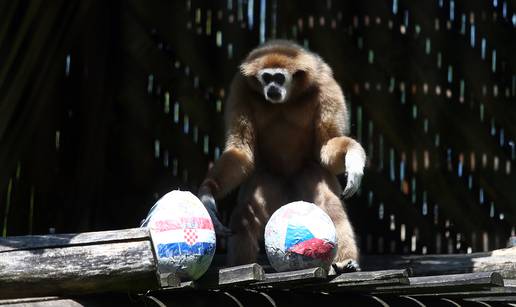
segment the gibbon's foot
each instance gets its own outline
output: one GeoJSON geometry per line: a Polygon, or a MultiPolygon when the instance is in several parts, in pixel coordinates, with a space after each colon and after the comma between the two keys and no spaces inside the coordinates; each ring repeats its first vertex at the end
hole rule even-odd
{"type": "Polygon", "coordinates": [[[227,237],[233,234],[231,230],[222,224],[219,219],[216,207],[216,203],[213,196],[208,192],[204,191],[198,194],[199,198],[207,210],[209,214],[213,224],[214,228],[216,234],[220,236],[227,237]]]}
{"type": "Polygon", "coordinates": [[[339,262],[333,263],[332,265],[336,272],[339,273],[343,273],[356,272],[361,271],[361,269],[357,261],[350,259],[339,262]]]}

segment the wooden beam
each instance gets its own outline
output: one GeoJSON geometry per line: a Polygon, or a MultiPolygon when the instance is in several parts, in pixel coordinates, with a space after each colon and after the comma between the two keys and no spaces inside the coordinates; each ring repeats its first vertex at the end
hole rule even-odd
{"type": "Polygon", "coordinates": [[[72,246],[113,243],[126,241],[145,240],[150,240],[150,235],[148,229],[144,228],[132,228],[132,229],[91,232],[72,234],[61,234],[43,235],[21,236],[0,238],[0,253],[18,250],[50,248],[54,248],[68,246],[68,247],[72,246]]]}
{"type": "Polygon", "coordinates": [[[314,281],[323,280],[327,278],[327,271],[319,267],[315,267],[317,268],[312,268],[300,270],[284,272],[274,273],[265,274],[265,277],[263,281],[257,282],[252,284],[251,287],[256,287],[260,288],[265,287],[273,287],[277,288],[278,286],[283,285],[287,287],[291,287],[295,284],[302,283],[309,283],[314,281]]]}
{"type": "Polygon", "coordinates": [[[77,234],[38,236],[10,237],[0,240],[1,251],[0,262],[0,298],[18,298],[40,296],[63,295],[70,295],[88,293],[100,293],[112,291],[134,291],[158,288],[158,280],[156,272],[156,263],[149,234],[143,228],[113,231],[77,234]]]}
{"type": "Polygon", "coordinates": [[[409,284],[400,286],[375,287],[373,293],[407,294],[420,293],[434,293],[432,294],[451,292],[460,292],[476,290],[483,290],[495,287],[503,287],[503,278],[498,272],[479,272],[477,273],[457,274],[419,277],[413,277],[409,278],[409,284]]]}
{"type": "Polygon", "coordinates": [[[405,269],[401,270],[387,270],[364,272],[345,273],[339,275],[325,285],[322,284],[314,286],[320,289],[326,288],[335,291],[369,291],[375,287],[399,285],[405,285],[409,283],[408,279],[409,271],[405,269]]]}
{"type": "Polygon", "coordinates": [[[414,276],[435,275],[461,273],[484,272],[498,271],[504,278],[516,278],[516,247],[496,250],[489,252],[465,254],[435,255],[396,255],[392,256],[386,255],[378,256],[372,255],[370,256],[366,255],[362,257],[361,262],[363,269],[371,270],[411,268],[414,276]]]}
{"type": "Polygon", "coordinates": [[[262,267],[259,264],[253,263],[234,267],[220,268],[214,268],[210,269],[199,279],[195,281],[188,281],[182,282],[176,285],[170,285],[165,289],[174,291],[181,290],[179,291],[198,289],[216,289],[234,286],[239,286],[246,285],[253,282],[264,280],[265,274],[262,267]]]}
{"type": "Polygon", "coordinates": [[[401,270],[388,270],[374,271],[366,272],[368,271],[341,274],[329,282],[335,284],[347,284],[345,283],[354,284],[364,282],[383,280],[395,278],[408,278],[409,272],[406,268],[401,270]]]}
{"type": "Polygon", "coordinates": [[[480,297],[468,298],[464,299],[464,301],[477,302],[481,302],[500,303],[516,303],[516,295],[513,295],[509,296],[502,296],[484,297],[480,297]]]}
{"type": "Polygon", "coordinates": [[[266,276],[262,267],[255,263],[250,264],[238,266],[221,269],[219,271],[219,285],[227,285],[244,284],[257,281],[262,281],[266,276]]]}
{"type": "Polygon", "coordinates": [[[494,287],[490,288],[471,291],[472,290],[443,291],[432,293],[434,292],[414,293],[409,295],[416,297],[428,297],[426,296],[435,297],[463,297],[461,298],[470,297],[476,297],[483,296],[481,297],[494,296],[501,296],[516,295],[516,289],[503,286],[505,287],[494,287]]]}
{"type": "Polygon", "coordinates": [[[98,294],[70,297],[72,296],[64,297],[38,297],[9,299],[0,299],[0,306],[21,307],[90,307],[113,306],[148,306],[142,298],[135,296],[131,297],[125,293],[109,293],[107,294],[98,294]]]}
{"type": "Polygon", "coordinates": [[[67,298],[53,297],[41,297],[37,298],[12,299],[6,300],[0,300],[0,306],[10,306],[17,307],[26,306],[49,307],[57,306],[62,307],[83,307],[84,305],[72,299],[67,298]]]}
{"type": "Polygon", "coordinates": [[[503,279],[499,273],[493,272],[478,272],[480,273],[458,274],[445,275],[437,276],[433,276],[415,277],[409,278],[410,286],[439,287],[446,287],[459,285],[460,286],[476,285],[489,286],[503,286],[503,279]]]}

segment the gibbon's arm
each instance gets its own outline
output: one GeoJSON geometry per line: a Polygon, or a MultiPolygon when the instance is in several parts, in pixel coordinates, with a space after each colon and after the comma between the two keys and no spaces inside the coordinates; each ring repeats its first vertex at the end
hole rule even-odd
{"type": "Polygon", "coordinates": [[[241,80],[237,78],[233,83],[231,89],[226,106],[225,116],[226,134],[225,150],[209,171],[205,179],[199,188],[198,195],[201,201],[209,212],[217,234],[225,236],[231,234],[231,230],[224,226],[218,218],[215,199],[221,198],[242,183],[254,169],[255,129],[251,111],[249,106],[245,105],[246,101],[241,101],[247,97],[241,80]]]}
{"type": "Polygon", "coordinates": [[[340,88],[336,82],[332,80],[326,85],[320,95],[319,100],[320,103],[315,122],[316,150],[316,155],[319,157],[321,165],[336,175],[347,172],[347,183],[342,196],[348,197],[354,194],[359,188],[366,158],[364,150],[360,144],[353,139],[344,135],[348,129],[348,121],[349,121],[343,94],[340,88]]]}
{"type": "MultiPolygon", "coordinates": [[[[200,188],[208,189],[215,199],[222,198],[232,190],[241,184],[254,169],[254,151],[255,143],[254,126],[248,110],[243,106],[235,105],[233,109],[228,111],[226,123],[227,124],[226,141],[225,149],[220,158],[209,171],[207,176],[200,188]]],[[[228,107],[233,107],[229,104],[228,107]]]]}

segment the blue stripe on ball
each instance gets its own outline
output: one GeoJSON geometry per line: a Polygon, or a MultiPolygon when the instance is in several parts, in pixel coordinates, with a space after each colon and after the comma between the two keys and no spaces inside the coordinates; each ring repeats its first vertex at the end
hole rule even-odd
{"type": "Polygon", "coordinates": [[[184,242],[177,242],[175,243],[158,244],[157,249],[158,247],[157,253],[159,258],[166,258],[184,255],[198,255],[203,256],[201,255],[210,254],[215,248],[215,243],[201,242],[195,243],[194,245],[190,245],[184,242]]]}

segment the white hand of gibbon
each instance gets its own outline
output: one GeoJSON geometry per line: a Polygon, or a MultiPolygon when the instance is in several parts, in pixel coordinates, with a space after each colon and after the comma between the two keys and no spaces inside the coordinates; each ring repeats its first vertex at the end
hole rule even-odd
{"type": "Polygon", "coordinates": [[[232,234],[232,231],[221,223],[218,217],[217,206],[215,200],[213,196],[209,191],[205,190],[200,190],[198,196],[201,201],[207,210],[213,223],[216,234],[222,236],[228,236],[232,234]]]}
{"type": "Polygon", "coordinates": [[[342,194],[343,198],[348,198],[357,192],[360,186],[364,168],[365,166],[365,157],[363,152],[357,149],[352,149],[347,152],[345,159],[345,164],[347,177],[347,181],[346,186],[342,194]]]}

